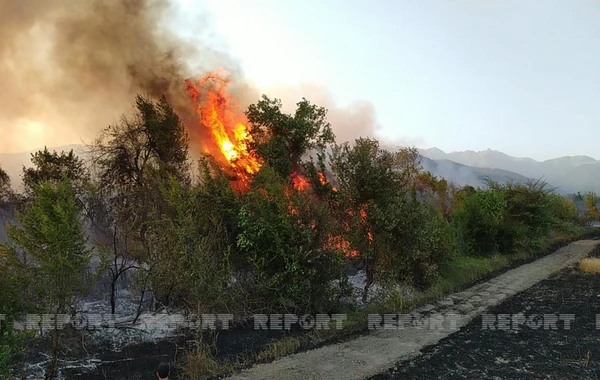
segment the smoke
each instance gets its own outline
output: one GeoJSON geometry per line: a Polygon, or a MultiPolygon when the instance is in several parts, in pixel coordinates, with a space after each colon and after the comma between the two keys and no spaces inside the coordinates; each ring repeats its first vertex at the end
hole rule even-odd
{"type": "Polygon", "coordinates": [[[269,89],[269,97],[281,99],[284,112],[293,113],[297,103],[304,97],[313,104],[324,107],[328,110],[327,118],[336,137],[336,143],[340,144],[346,142],[353,143],[358,137],[366,137],[379,139],[383,148],[393,150],[403,147],[412,146],[420,146],[424,144],[423,138],[419,136],[412,138],[405,137],[392,139],[388,136],[384,136],[382,127],[378,120],[373,104],[365,100],[357,100],[346,106],[339,105],[330,91],[325,87],[311,83],[304,83],[296,86],[286,85],[275,86],[269,89]]]}
{"type": "MultiPolygon", "coordinates": [[[[168,0],[0,0],[0,77],[4,79],[0,98],[0,152],[6,153],[85,142],[90,143],[104,127],[119,121],[121,114],[132,112],[134,95],[141,94],[156,98],[165,95],[188,126],[197,125],[189,121],[196,120],[185,89],[185,79],[199,77],[218,68],[224,68],[231,76],[231,91],[243,109],[259,98],[259,92],[244,79],[238,63],[232,59],[213,34],[210,19],[204,14],[190,16],[168,0]]],[[[328,117],[339,144],[359,137],[376,137],[380,129],[373,105],[362,100],[345,107],[338,106],[329,91],[319,85],[305,84],[297,87],[275,87],[268,95],[282,99],[286,112],[294,112],[296,103],[303,97],[329,110],[328,117]]],[[[197,127],[188,132],[197,142],[203,132],[197,127]]],[[[392,142],[398,145],[407,145],[402,142],[392,142]]]]}
{"type": "MultiPolygon", "coordinates": [[[[174,34],[168,23],[176,24],[178,9],[166,0],[0,0],[0,75],[3,79],[3,90],[0,94],[0,152],[13,152],[48,146],[87,142],[97,136],[99,130],[117,121],[121,114],[130,112],[135,94],[142,94],[156,98],[164,94],[173,103],[176,110],[185,114],[187,98],[184,86],[184,79],[201,75],[222,66],[235,77],[242,76],[238,65],[224,52],[210,44],[210,26],[206,18],[195,19],[195,38],[184,39],[174,34]]],[[[249,91],[242,87],[239,92],[249,91]]]]}
{"type": "Polygon", "coordinates": [[[320,85],[307,83],[296,86],[275,86],[269,90],[269,96],[281,99],[283,106],[282,108],[284,112],[291,113],[295,111],[296,104],[304,97],[313,104],[324,107],[328,110],[327,119],[331,125],[336,138],[337,143],[351,142],[360,137],[377,137],[377,131],[381,129],[376,118],[375,110],[373,105],[366,101],[356,101],[351,105],[344,107],[339,106],[335,101],[333,96],[330,91],[320,85]]]}

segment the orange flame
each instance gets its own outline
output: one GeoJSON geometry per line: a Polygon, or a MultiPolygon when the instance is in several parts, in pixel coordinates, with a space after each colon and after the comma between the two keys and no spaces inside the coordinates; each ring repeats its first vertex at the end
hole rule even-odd
{"type": "Polygon", "coordinates": [[[204,151],[218,159],[225,160],[237,177],[247,183],[250,181],[252,175],[258,172],[263,163],[249,151],[249,145],[253,140],[249,129],[246,125],[246,118],[240,111],[234,100],[228,92],[229,79],[224,72],[219,70],[206,75],[196,82],[186,80],[187,91],[191,99],[195,104],[202,125],[208,129],[219,151],[211,148],[211,144],[204,144],[204,151]]]}
{"type": "Polygon", "coordinates": [[[325,176],[322,172],[317,172],[319,180],[322,185],[326,185],[328,182],[325,176]]]}
{"type": "Polygon", "coordinates": [[[311,187],[309,181],[303,176],[295,171],[291,173],[292,184],[295,189],[299,191],[303,191],[308,189],[311,187]]]}

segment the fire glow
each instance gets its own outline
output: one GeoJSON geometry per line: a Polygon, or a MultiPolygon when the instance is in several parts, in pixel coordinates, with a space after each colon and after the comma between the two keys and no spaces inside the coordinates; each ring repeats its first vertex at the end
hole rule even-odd
{"type": "Polygon", "coordinates": [[[216,71],[208,74],[197,81],[186,80],[187,91],[196,108],[200,123],[209,131],[219,152],[212,151],[207,144],[203,148],[205,153],[209,153],[218,159],[225,160],[238,178],[247,184],[251,180],[251,176],[257,173],[262,165],[259,158],[250,153],[248,145],[253,141],[245,116],[239,110],[234,98],[228,93],[229,79],[222,71],[216,71]]]}
{"type": "MultiPolygon", "coordinates": [[[[248,190],[253,177],[259,171],[264,163],[250,151],[249,145],[254,141],[246,117],[240,110],[235,98],[229,93],[228,88],[230,81],[224,71],[218,70],[206,75],[196,81],[186,80],[187,92],[196,109],[199,123],[209,132],[212,141],[204,141],[202,148],[206,154],[213,156],[222,165],[222,169],[231,175],[233,187],[242,192],[248,190]]],[[[329,234],[324,248],[334,248],[350,258],[356,256],[360,253],[351,247],[351,243],[340,235],[329,234]]],[[[312,186],[309,180],[299,172],[295,171],[290,174],[291,187],[298,191],[303,192],[310,190],[312,186]]],[[[323,186],[331,186],[323,172],[317,172],[319,183],[323,186]]],[[[294,209],[291,205],[287,207],[291,216],[299,216],[298,210],[294,209]]],[[[360,211],[362,220],[366,221],[366,211],[363,207],[360,211]]],[[[311,224],[311,229],[317,229],[314,220],[311,224]]],[[[331,187],[332,191],[337,192],[336,187],[331,187]]],[[[369,230],[369,240],[373,239],[369,230]]]]}

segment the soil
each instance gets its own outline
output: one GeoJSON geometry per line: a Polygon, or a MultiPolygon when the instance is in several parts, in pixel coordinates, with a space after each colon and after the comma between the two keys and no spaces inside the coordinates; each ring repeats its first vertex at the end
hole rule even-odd
{"type": "MultiPolygon", "coordinates": [[[[522,313],[527,316],[550,314],[575,315],[569,329],[559,323],[555,331],[536,324],[520,326],[519,330],[499,330],[483,329],[483,316],[478,316],[457,332],[433,345],[423,348],[419,356],[407,361],[400,362],[386,373],[371,377],[372,380],[396,379],[425,379],[429,378],[448,379],[600,379],[600,327],[595,326],[600,315],[600,274],[583,273],[575,267],[565,269],[545,280],[489,309],[486,314],[515,314],[522,313]]],[[[596,249],[591,255],[600,256],[600,250],[596,249]]]]}

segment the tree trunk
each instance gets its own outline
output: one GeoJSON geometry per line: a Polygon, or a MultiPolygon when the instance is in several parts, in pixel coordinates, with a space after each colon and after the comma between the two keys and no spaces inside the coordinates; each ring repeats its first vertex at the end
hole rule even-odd
{"type": "Polygon", "coordinates": [[[362,303],[366,303],[368,299],[368,292],[373,282],[373,272],[372,267],[368,262],[365,267],[366,275],[366,280],[363,292],[362,303]]]}
{"type": "Polygon", "coordinates": [[[50,332],[51,338],[51,358],[45,374],[45,379],[48,380],[55,379],[58,375],[58,364],[57,366],[58,359],[58,355],[60,347],[60,339],[58,327],[58,310],[54,315],[54,324],[53,328],[50,332]]]}
{"type": "Polygon", "coordinates": [[[118,277],[114,277],[113,275],[111,283],[111,291],[110,300],[111,308],[111,312],[114,316],[116,309],[116,299],[115,301],[116,295],[116,282],[118,279],[118,277]]]}

